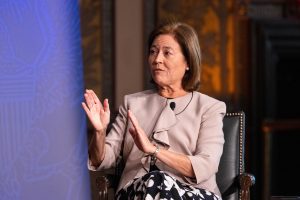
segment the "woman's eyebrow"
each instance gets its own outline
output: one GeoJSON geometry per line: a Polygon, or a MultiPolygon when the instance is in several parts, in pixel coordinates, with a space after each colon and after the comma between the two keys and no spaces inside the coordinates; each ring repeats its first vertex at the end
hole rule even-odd
{"type": "MultiPolygon", "coordinates": [[[[162,46],[162,49],[172,50],[174,49],[170,46],[162,46]]],[[[160,47],[156,45],[152,45],[151,48],[158,48],[160,47]]]]}
{"type": "Polygon", "coordinates": [[[173,50],[173,48],[169,46],[164,46],[163,49],[172,50],[173,50]]]}

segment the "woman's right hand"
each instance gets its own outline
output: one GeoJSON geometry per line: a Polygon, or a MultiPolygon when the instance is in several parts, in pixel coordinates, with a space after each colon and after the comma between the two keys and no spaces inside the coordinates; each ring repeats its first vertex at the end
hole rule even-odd
{"type": "Polygon", "coordinates": [[[103,106],[102,104],[93,90],[89,90],[87,89],[84,95],[85,99],[86,102],[82,102],[82,106],[86,113],[88,117],[96,132],[101,132],[106,131],[108,125],[110,121],[110,111],[109,106],[108,99],[104,99],[103,106]]]}

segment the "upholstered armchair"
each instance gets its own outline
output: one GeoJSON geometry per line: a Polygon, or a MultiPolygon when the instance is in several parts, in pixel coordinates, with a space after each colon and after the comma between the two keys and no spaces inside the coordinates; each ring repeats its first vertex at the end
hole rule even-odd
{"type": "MultiPolygon", "coordinates": [[[[250,200],[250,187],[255,184],[255,178],[252,174],[245,173],[245,167],[244,160],[245,150],[244,152],[245,144],[245,114],[242,112],[238,112],[234,113],[226,113],[223,122],[224,123],[223,128],[225,140],[224,148],[219,167],[219,171],[217,174],[217,182],[221,192],[223,200],[250,200]]],[[[97,184],[99,191],[99,199],[107,200],[109,195],[108,194],[109,188],[116,188],[118,179],[122,167],[118,166],[115,171],[115,174],[109,174],[102,176],[97,179],[97,184]]]]}
{"type": "Polygon", "coordinates": [[[255,177],[252,175],[245,172],[245,164],[244,160],[245,150],[245,116],[244,112],[238,112],[234,113],[226,113],[223,122],[223,127],[225,142],[217,176],[217,182],[222,195],[223,200],[250,200],[250,187],[255,184],[255,177]]]}

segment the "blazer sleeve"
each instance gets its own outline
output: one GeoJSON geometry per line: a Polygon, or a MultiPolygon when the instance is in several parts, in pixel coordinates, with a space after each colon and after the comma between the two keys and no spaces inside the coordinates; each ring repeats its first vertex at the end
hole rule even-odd
{"type": "Polygon", "coordinates": [[[116,162],[119,157],[123,142],[124,137],[127,127],[128,122],[127,117],[127,96],[125,96],[123,105],[120,106],[118,114],[115,120],[112,125],[112,127],[110,131],[107,135],[105,141],[105,155],[104,160],[103,160],[98,168],[96,168],[92,166],[90,160],[88,160],[88,169],[94,171],[98,171],[104,169],[108,169],[115,166],[116,162]]]}
{"type": "Polygon", "coordinates": [[[220,160],[223,150],[224,141],[223,126],[223,118],[226,112],[226,106],[224,102],[219,101],[207,108],[207,109],[202,115],[198,139],[197,140],[197,145],[195,153],[191,156],[188,156],[191,161],[192,165],[195,175],[195,179],[186,178],[188,182],[192,183],[196,183],[198,184],[209,179],[209,178],[217,173],[220,160]]]}

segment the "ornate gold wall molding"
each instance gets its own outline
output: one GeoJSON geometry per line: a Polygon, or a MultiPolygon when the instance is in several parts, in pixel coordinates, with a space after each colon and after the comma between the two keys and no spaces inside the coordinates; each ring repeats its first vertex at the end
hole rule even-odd
{"type": "Polygon", "coordinates": [[[100,13],[101,9],[101,0],[80,0],[81,24],[82,46],[83,63],[84,67],[84,71],[85,87],[94,90],[99,96],[101,93],[102,84],[101,75],[102,70],[101,63],[101,32],[101,17],[100,13]]]}

